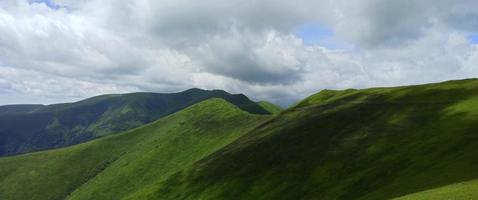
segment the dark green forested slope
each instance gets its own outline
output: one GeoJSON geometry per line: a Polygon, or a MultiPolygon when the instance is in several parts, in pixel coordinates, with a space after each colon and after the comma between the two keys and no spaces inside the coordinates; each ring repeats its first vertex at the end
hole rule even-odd
{"type": "Polygon", "coordinates": [[[0,106],[0,115],[4,115],[21,114],[25,114],[32,113],[45,107],[44,105],[34,104],[20,104],[18,105],[8,105],[0,106]]]}
{"type": "Polygon", "coordinates": [[[150,187],[178,171],[189,167],[195,162],[210,154],[236,139],[269,117],[261,115],[252,115],[238,108],[224,100],[214,98],[197,104],[145,126],[116,135],[106,137],[85,143],[65,148],[10,157],[0,158],[0,200],[23,200],[30,199],[39,200],[82,199],[115,200],[124,198],[144,188],[150,187]]]}
{"type": "Polygon", "coordinates": [[[222,98],[248,112],[258,114],[266,114],[270,113],[242,94],[233,95],[221,90],[211,90],[191,89],[183,92],[167,94],[151,93],[136,93],[117,95],[102,95],[74,103],[58,104],[46,106],[38,105],[20,105],[0,106],[0,156],[10,155],[60,147],[75,144],[93,139],[102,136],[130,129],[156,120],[162,117],[175,112],[193,104],[211,98],[222,98]]]}
{"type": "Polygon", "coordinates": [[[159,184],[138,191],[128,199],[327,199],[388,199],[424,190],[478,178],[478,80],[463,80],[417,86],[337,91],[326,90],[310,97],[264,124],[190,168],[183,170],[159,184]]]}

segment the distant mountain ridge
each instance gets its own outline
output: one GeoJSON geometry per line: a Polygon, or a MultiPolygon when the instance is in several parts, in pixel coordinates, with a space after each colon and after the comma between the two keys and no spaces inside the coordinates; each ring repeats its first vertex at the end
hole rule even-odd
{"type": "Polygon", "coordinates": [[[221,98],[252,114],[270,114],[269,112],[242,94],[231,94],[221,90],[205,90],[194,88],[182,92],[174,93],[150,93],[144,92],[136,93],[103,95],[90,98],[78,102],[47,105],[14,105],[0,106],[0,156],[12,155],[66,146],[83,142],[102,136],[126,130],[137,127],[178,111],[188,106],[210,98],[221,98]]]}
{"type": "Polygon", "coordinates": [[[35,111],[44,107],[45,107],[45,105],[35,104],[19,104],[17,105],[8,105],[0,106],[0,116],[3,115],[21,114],[25,114],[35,112],[35,111]]]}

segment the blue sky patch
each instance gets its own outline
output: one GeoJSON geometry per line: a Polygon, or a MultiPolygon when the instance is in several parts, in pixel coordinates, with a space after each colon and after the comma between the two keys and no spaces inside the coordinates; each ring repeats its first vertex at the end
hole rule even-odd
{"type": "Polygon", "coordinates": [[[64,6],[60,6],[62,5],[57,4],[52,0],[29,0],[30,5],[31,4],[38,3],[42,3],[49,7],[49,8],[57,10],[63,8],[67,8],[64,6]]]}
{"type": "Polygon", "coordinates": [[[314,43],[330,38],[334,36],[333,32],[331,29],[324,26],[313,24],[307,24],[299,27],[296,31],[296,35],[300,37],[307,43],[314,43]]]}
{"type": "Polygon", "coordinates": [[[312,45],[319,45],[333,50],[342,49],[349,49],[347,50],[353,49],[353,45],[352,45],[344,40],[337,37],[332,29],[326,26],[321,25],[317,24],[306,24],[298,27],[295,32],[295,36],[301,37],[305,44],[312,45]]]}
{"type": "Polygon", "coordinates": [[[474,44],[478,44],[478,34],[474,34],[474,35],[469,36],[469,40],[474,44]]]}

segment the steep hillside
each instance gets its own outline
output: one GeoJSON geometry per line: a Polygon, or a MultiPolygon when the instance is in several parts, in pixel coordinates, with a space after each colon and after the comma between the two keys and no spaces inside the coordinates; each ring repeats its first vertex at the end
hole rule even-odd
{"type": "Polygon", "coordinates": [[[284,110],[283,108],[279,106],[269,102],[265,101],[259,101],[261,102],[257,102],[260,106],[269,112],[273,114],[277,114],[284,110]]]}
{"type": "Polygon", "coordinates": [[[214,90],[210,91],[197,89],[191,89],[183,92],[167,94],[149,93],[136,93],[117,95],[102,95],[74,103],[58,104],[48,106],[30,105],[0,106],[0,156],[17,154],[60,147],[79,143],[103,136],[137,127],[156,120],[191,105],[209,98],[222,98],[244,110],[256,114],[268,114],[268,112],[242,94],[233,95],[221,90],[214,90]]]}
{"type": "Polygon", "coordinates": [[[59,149],[4,158],[0,158],[0,200],[20,200],[31,199],[40,200],[65,199],[68,195],[68,199],[120,199],[129,195],[134,192],[165,179],[179,170],[188,168],[193,163],[201,159],[236,139],[258,124],[270,117],[250,114],[221,99],[210,99],[194,105],[174,114],[168,116],[148,125],[116,135],[106,137],[78,145],[59,149]]]}
{"type": "Polygon", "coordinates": [[[478,110],[478,80],[463,80],[417,86],[389,88],[376,88],[363,90],[323,91],[306,99],[212,155],[162,182],[136,192],[130,199],[327,199],[387,199],[442,186],[478,178],[478,110]]]}

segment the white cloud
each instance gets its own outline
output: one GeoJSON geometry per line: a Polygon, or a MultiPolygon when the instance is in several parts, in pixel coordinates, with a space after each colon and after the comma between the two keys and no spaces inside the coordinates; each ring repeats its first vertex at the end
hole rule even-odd
{"type": "Polygon", "coordinates": [[[116,83],[97,82],[93,82],[62,77],[39,72],[7,67],[0,67],[0,94],[1,98],[0,103],[38,103],[34,101],[38,99],[46,103],[52,103],[60,101],[79,100],[85,97],[108,93],[115,93],[130,92],[138,90],[137,88],[129,86],[123,86],[116,83]]]}
{"type": "Polygon", "coordinates": [[[0,2],[0,96],[5,97],[0,103],[12,103],[29,98],[32,103],[74,100],[101,93],[140,91],[170,92],[195,87],[226,89],[231,92],[244,93],[257,99],[268,99],[285,105],[325,88],[336,89],[354,87],[387,86],[402,84],[420,83],[478,76],[478,47],[467,39],[468,34],[478,31],[478,21],[477,2],[472,0],[447,1],[413,0],[362,0],[358,1],[334,0],[305,1],[265,0],[227,1],[217,0],[195,1],[190,0],[140,1],[86,0],[81,1],[59,0],[55,1],[61,8],[53,9],[42,3],[30,3],[26,0],[6,0],[0,2]],[[294,34],[302,25],[313,23],[328,27],[336,33],[331,42],[348,42],[347,49],[331,50],[314,43],[308,43],[294,34]]]}

